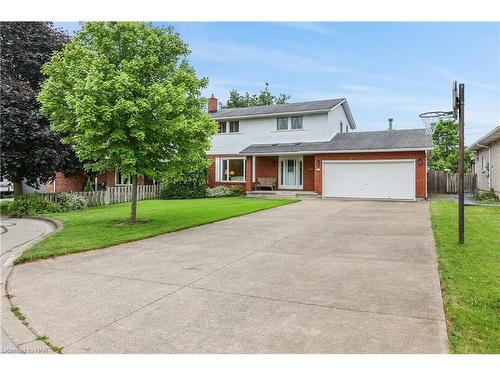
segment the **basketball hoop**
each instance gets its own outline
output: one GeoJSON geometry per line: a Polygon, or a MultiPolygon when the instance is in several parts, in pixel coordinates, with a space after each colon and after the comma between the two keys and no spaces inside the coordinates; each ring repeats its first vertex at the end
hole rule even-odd
{"type": "Polygon", "coordinates": [[[425,124],[427,134],[433,134],[438,123],[441,121],[452,118],[456,120],[458,116],[458,110],[460,105],[458,88],[457,81],[452,81],[452,103],[452,111],[434,111],[422,113],[419,116],[425,124]]]}
{"type": "Polygon", "coordinates": [[[444,120],[449,119],[454,117],[452,111],[447,112],[445,111],[433,111],[429,112],[426,112],[419,115],[426,127],[426,134],[433,134],[436,127],[439,122],[444,120]]]}

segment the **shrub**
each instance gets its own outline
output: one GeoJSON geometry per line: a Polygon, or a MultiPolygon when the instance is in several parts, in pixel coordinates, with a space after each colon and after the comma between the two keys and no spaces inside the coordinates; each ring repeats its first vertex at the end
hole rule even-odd
{"type": "Polygon", "coordinates": [[[480,202],[492,203],[496,203],[500,201],[499,197],[496,194],[493,188],[488,191],[482,192],[476,190],[475,194],[474,195],[474,200],[480,202]]]}
{"type": "Polygon", "coordinates": [[[240,186],[234,185],[229,188],[231,193],[231,195],[236,196],[240,196],[245,194],[245,190],[240,186]]]}
{"type": "Polygon", "coordinates": [[[90,179],[91,178],[88,178],[85,186],[83,191],[88,192],[94,191],[92,183],[90,179]]]}
{"type": "Polygon", "coordinates": [[[197,171],[197,172],[186,173],[179,179],[165,183],[160,189],[160,199],[189,199],[206,197],[206,178],[207,174],[206,170],[197,171]]]}
{"type": "Polygon", "coordinates": [[[57,202],[63,211],[76,210],[84,209],[88,206],[88,202],[87,198],[77,193],[72,193],[66,192],[60,194],[57,199],[57,202]]]}
{"type": "Polygon", "coordinates": [[[34,215],[39,214],[56,212],[60,212],[61,210],[60,206],[45,199],[43,195],[38,193],[34,193],[30,194],[17,197],[9,206],[8,210],[10,217],[17,217],[34,215]]]}
{"type": "Polygon", "coordinates": [[[228,187],[224,186],[217,186],[213,188],[207,188],[206,191],[206,196],[209,197],[220,197],[233,195],[231,191],[228,187]]]}
{"type": "Polygon", "coordinates": [[[0,213],[7,214],[9,213],[9,208],[13,201],[3,201],[1,202],[0,203],[0,213]]]}

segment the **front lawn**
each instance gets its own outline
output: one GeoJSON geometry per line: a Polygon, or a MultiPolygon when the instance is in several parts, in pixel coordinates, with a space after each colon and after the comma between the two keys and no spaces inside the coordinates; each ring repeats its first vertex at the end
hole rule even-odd
{"type": "Polygon", "coordinates": [[[470,206],[465,206],[465,245],[459,245],[457,238],[457,204],[448,200],[431,201],[432,226],[438,255],[439,271],[442,286],[445,309],[447,319],[450,353],[500,353],[500,207],[470,206]]]}
{"type": "Polygon", "coordinates": [[[55,214],[45,215],[61,221],[64,225],[63,229],[32,247],[16,259],[16,264],[34,260],[106,247],[205,224],[245,214],[295,202],[295,200],[272,200],[238,197],[183,200],[150,200],[138,202],[138,213],[137,220],[146,222],[135,225],[116,225],[127,220],[130,214],[130,203],[126,203],[90,208],[84,210],[55,214]]]}

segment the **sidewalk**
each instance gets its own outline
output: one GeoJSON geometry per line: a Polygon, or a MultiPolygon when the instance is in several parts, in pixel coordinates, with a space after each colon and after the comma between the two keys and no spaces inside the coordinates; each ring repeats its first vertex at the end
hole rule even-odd
{"type": "Polygon", "coordinates": [[[8,218],[2,217],[0,221],[0,247],[1,251],[0,260],[1,284],[1,340],[0,342],[2,353],[19,353],[50,352],[50,350],[45,344],[40,341],[35,341],[34,335],[10,310],[11,305],[6,295],[7,293],[5,287],[12,269],[14,260],[25,250],[51,233],[56,229],[54,225],[47,221],[29,218],[8,218]]]}

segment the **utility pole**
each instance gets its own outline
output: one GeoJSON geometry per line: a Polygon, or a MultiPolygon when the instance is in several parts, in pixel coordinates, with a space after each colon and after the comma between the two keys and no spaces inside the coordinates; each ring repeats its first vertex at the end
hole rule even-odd
{"type": "Polygon", "coordinates": [[[458,104],[459,114],[459,184],[458,188],[459,192],[459,211],[458,215],[459,221],[458,229],[459,243],[462,244],[464,243],[464,98],[464,85],[462,82],[459,86],[458,104]]]}

